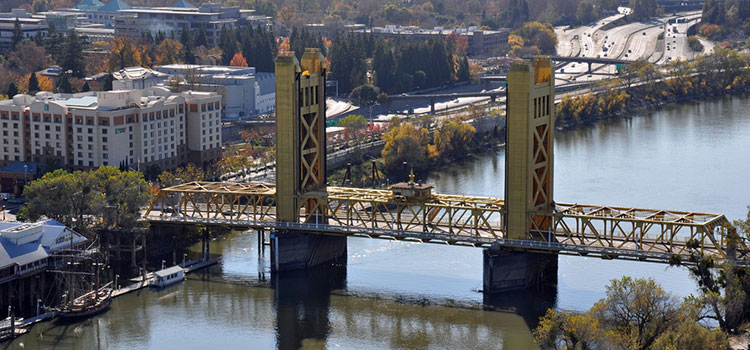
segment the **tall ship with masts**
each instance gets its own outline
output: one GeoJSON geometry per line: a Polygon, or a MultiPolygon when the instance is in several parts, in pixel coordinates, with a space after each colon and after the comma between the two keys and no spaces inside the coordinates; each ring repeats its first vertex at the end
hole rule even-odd
{"type": "Polygon", "coordinates": [[[60,269],[56,271],[60,277],[60,285],[64,292],[61,304],[55,310],[58,317],[62,319],[70,320],[89,317],[98,314],[107,310],[111,303],[113,289],[112,282],[100,285],[101,266],[104,265],[99,262],[99,255],[97,250],[93,250],[90,254],[73,254],[61,264],[60,269]]]}

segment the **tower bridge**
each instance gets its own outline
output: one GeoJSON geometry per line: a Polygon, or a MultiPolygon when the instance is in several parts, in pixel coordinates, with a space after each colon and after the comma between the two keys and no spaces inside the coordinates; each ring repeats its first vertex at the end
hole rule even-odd
{"type": "Polygon", "coordinates": [[[277,184],[248,183],[192,182],[161,189],[142,218],[153,226],[196,225],[249,229],[270,232],[272,272],[309,268],[333,261],[345,262],[347,237],[375,238],[481,248],[484,255],[484,291],[489,292],[523,289],[557,277],[557,254],[590,256],[610,259],[689,264],[692,253],[740,265],[750,265],[746,242],[738,238],[724,215],[706,213],[555,202],[553,198],[554,82],[554,67],[549,59],[535,59],[532,63],[514,64],[508,75],[508,107],[505,198],[480,197],[438,193],[431,185],[415,183],[413,173],[409,181],[393,185],[388,190],[326,186],[325,107],[325,61],[317,49],[307,49],[299,63],[294,56],[282,56],[276,60],[277,162],[277,184]]]}

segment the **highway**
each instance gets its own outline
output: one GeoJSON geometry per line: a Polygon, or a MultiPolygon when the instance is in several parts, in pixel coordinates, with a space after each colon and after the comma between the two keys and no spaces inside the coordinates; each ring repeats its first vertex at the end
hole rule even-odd
{"type": "MultiPolygon", "coordinates": [[[[604,29],[608,24],[623,17],[629,10],[625,8],[620,8],[620,14],[610,16],[591,24],[575,28],[559,27],[554,30],[558,36],[558,55],[571,57],[606,58],[630,60],[646,60],[652,63],[665,64],[672,60],[679,59],[693,59],[698,53],[692,52],[687,46],[686,30],[700,18],[700,11],[682,13],[675,16],[669,16],[642,22],[635,22],[612,28],[604,29]],[[677,19],[681,19],[681,23],[667,23],[677,19]],[[664,35],[664,41],[659,40],[660,33],[664,35]]],[[[602,75],[588,75],[588,65],[577,63],[561,64],[556,76],[561,81],[584,81],[602,79],[602,75]]],[[[595,64],[591,68],[599,73],[607,73],[614,74],[616,67],[595,64]]],[[[706,41],[704,52],[708,52],[713,45],[706,41]]]]}

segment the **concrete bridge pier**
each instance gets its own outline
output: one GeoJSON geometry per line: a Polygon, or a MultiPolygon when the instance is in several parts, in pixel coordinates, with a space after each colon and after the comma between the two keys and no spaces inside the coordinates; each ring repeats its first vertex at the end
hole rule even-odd
{"type": "Polygon", "coordinates": [[[430,100],[430,113],[433,114],[435,113],[435,100],[436,99],[432,98],[430,100]]]}
{"type": "Polygon", "coordinates": [[[539,289],[557,285],[558,256],[554,254],[537,253],[507,250],[493,247],[483,251],[483,292],[488,294],[533,289],[539,289]]]}
{"type": "Polygon", "coordinates": [[[310,269],[315,267],[327,265],[345,265],[347,258],[347,238],[344,236],[335,236],[315,234],[310,234],[300,231],[285,230],[281,231],[275,231],[270,234],[271,256],[271,268],[272,272],[279,272],[310,269]]]}
{"type": "Polygon", "coordinates": [[[587,73],[590,74],[591,74],[592,70],[592,63],[590,62],[587,63],[588,68],[587,73]]]}

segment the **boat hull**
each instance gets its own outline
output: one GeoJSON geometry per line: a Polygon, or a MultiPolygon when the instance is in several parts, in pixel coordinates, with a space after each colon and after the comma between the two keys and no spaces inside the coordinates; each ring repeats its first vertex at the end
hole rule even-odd
{"type": "Polygon", "coordinates": [[[111,303],[111,297],[107,297],[106,299],[95,305],[77,310],[61,310],[57,312],[57,317],[63,320],[76,320],[90,317],[101,313],[105,311],[110,307],[111,303]]]}

